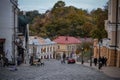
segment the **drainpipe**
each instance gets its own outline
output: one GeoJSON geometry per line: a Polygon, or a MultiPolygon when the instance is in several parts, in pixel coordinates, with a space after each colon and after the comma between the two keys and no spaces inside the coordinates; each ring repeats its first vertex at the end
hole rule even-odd
{"type": "MultiPolygon", "coordinates": [[[[15,22],[15,7],[14,9],[14,42],[15,42],[16,33],[15,22]]],[[[14,55],[13,53],[14,57],[14,62],[16,65],[16,58],[15,49],[15,45],[13,42],[13,49],[14,47],[13,51],[14,55]]]]}

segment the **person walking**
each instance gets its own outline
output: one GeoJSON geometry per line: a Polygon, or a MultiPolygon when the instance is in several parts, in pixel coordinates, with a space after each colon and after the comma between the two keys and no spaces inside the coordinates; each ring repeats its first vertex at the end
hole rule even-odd
{"type": "Polygon", "coordinates": [[[101,69],[103,65],[101,56],[98,61],[99,61],[98,69],[101,69]]]}
{"type": "Polygon", "coordinates": [[[66,55],[67,54],[63,53],[63,58],[62,56],[63,60],[63,63],[65,63],[66,55]]]}
{"type": "Polygon", "coordinates": [[[105,56],[104,61],[104,65],[107,66],[107,58],[105,56]]]}
{"type": "Polygon", "coordinates": [[[105,60],[104,55],[101,59],[102,63],[102,66],[106,65],[105,64],[105,60]]]}
{"type": "Polygon", "coordinates": [[[97,58],[94,58],[94,64],[96,67],[97,64],[97,60],[98,62],[97,58]]]}
{"type": "Polygon", "coordinates": [[[29,61],[30,65],[33,65],[33,56],[30,57],[30,63],[29,61]]]}
{"type": "Polygon", "coordinates": [[[7,66],[8,68],[8,60],[4,55],[3,57],[3,67],[7,66]]]}

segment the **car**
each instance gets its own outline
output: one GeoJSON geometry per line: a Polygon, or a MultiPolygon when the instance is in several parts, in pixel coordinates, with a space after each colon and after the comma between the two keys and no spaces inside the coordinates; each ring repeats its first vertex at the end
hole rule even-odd
{"type": "Polygon", "coordinates": [[[73,63],[75,63],[76,62],[74,58],[69,58],[67,61],[68,64],[73,63]]]}

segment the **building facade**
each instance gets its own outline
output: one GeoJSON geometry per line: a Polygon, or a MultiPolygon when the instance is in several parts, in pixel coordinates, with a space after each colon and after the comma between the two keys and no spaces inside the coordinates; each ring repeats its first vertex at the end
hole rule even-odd
{"type": "Polygon", "coordinates": [[[102,39],[102,44],[99,44],[98,40],[96,38],[94,41],[94,57],[103,56],[107,57],[108,61],[107,59],[107,65],[109,66],[113,66],[120,67],[120,0],[109,0],[108,5],[108,20],[105,20],[105,30],[106,30],[108,34],[108,38],[104,39],[102,39]]]}
{"type": "Polygon", "coordinates": [[[34,60],[36,58],[47,59],[51,59],[55,58],[56,44],[56,43],[52,41],[48,38],[44,39],[40,37],[34,36],[30,36],[29,39],[29,51],[30,55],[29,53],[30,56],[34,56],[34,60]]]}
{"type": "Polygon", "coordinates": [[[0,11],[1,9],[0,18],[0,56],[2,56],[6,57],[9,61],[9,62],[13,64],[17,64],[17,59],[18,57],[22,57],[22,62],[24,62],[25,55],[27,52],[27,43],[28,39],[27,41],[28,33],[27,22],[25,22],[25,18],[24,16],[20,16],[19,13],[20,9],[19,11],[18,4],[18,0],[2,0],[0,4],[0,11]]]}
{"type": "Polygon", "coordinates": [[[115,66],[120,67],[120,0],[109,0],[108,13],[108,20],[105,21],[105,28],[108,34],[109,43],[109,47],[107,47],[108,49],[108,56],[109,54],[108,59],[108,65],[111,66],[115,66]]]}
{"type": "Polygon", "coordinates": [[[67,57],[71,57],[73,54],[73,57],[76,57],[76,51],[78,47],[78,44],[79,46],[81,42],[80,41],[80,40],[74,37],[68,36],[58,36],[57,38],[53,40],[53,41],[57,43],[56,50],[56,57],[58,58],[62,58],[63,53],[65,53],[67,57]]]}
{"type": "Polygon", "coordinates": [[[0,15],[0,52],[2,53],[0,53],[2,56],[6,56],[7,57],[9,61],[13,61],[15,62],[16,53],[17,53],[15,44],[14,43],[16,39],[17,34],[18,20],[18,10],[19,10],[17,6],[18,6],[18,1],[16,0],[1,0],[0,5],[0,12],[1,10],[0,15]]]}

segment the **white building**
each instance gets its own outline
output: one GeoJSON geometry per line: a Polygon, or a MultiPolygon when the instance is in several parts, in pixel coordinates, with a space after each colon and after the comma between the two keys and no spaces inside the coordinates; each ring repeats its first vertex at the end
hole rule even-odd
{"type": "Polygon", "coordinates": [[[17,52],[16,47],[14,43],[16,39],[17,34],[18,20],[18,10],[19,10],[17,6],[18,6],[18,0],[1,0],[0,3],[0,52],[1,52],[0,54],[5,55],[9,60],[10,61],[14,61],[15,63],[15,57],[17,52]]]}
{"type": "Polygon", "coordinates": [[[30,36],[29,39],[29,50],[30,56],[34,56],[34,58],[38,58],[47,59],[55,58],[55,54],[56,48],[55,50],[56,46],[56,43],[50,40],[49,38],[45,39],[44,39],[40,37],[30,36]]]}
{"type": "Polygon", "coordinates": [[[18,55],[20,57],[22,57],[22,62],[24,62],[24,58],[26,57],[26,53],[29,51],[27,51],[27,47],[28,39],[27,41],[28,35],[28,28],[27,23],[29,22],[25,21],[28,19],[24,16],[26,15],[19,15],[19,18],[18,15],[19,10],[18,5],[18,0],[2,0],[0,3],[0,12],[1,10],[0,15],[0,55],[7,57],[9,61],[15,63],[17,60],[18,55]]]}

